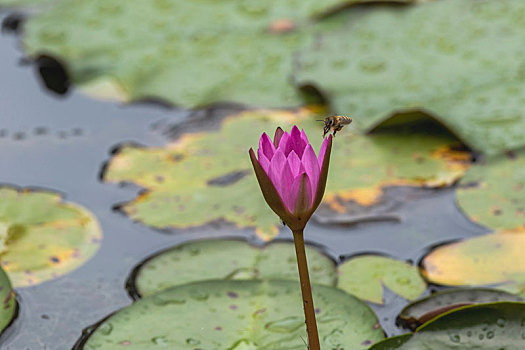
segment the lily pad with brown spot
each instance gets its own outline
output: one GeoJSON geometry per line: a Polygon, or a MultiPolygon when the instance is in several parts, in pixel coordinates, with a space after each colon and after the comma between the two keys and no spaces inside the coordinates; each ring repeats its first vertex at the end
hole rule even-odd
{"type": "Polygon", "coordinates": [[[525,282],[525,257],[522,250],[525,245],[525,231],[502,231],[441,246],[430,252],[422,261],[422,274],[430,282],[443,285],[459,286],[499,285],[498,286],[512,285],[525,282]]]}
{"type": "Polygon", "coordinates": [[[504,229],[525,228],[525,152],[520,151],[510,155],[487,159],[484,163],[473,166],[461,180],[457,193],[457,200],[458,204],[465,214],[473,221],[494,230],[504,229]]]}
{"type": "Polygon", "coordinates": [[[414,330],[423,324],[440,315],[463,306],[476,304],[497,302],[502,301],[524,301],[524,299],[516,295],[499,290],[484,288],[459,288],[441,291],[429,296],[415,301],[406,306],[401,312],[398,318],[404,325],[412,330],[414,330]]]}
{"type": "Polygon", "coordinates": [[[17,313],[17,304],[14,292],[12,288],[11,283],[7,275],[1,267],[0,269],[0,334],[8,327],[17,313]]]}
{"type": "Polygon", "coordinates": [[[345,23],[341,28],[323,33],[315,43],[301,52],[295,78],[298,84],[317,87],[339,114],[351,114],[360,128],[369,131],[391,116],[416,111],[422,112],[438,120],[455,133],[472,149],[488,154],[496,154],[525,146],[525,139],[522,131],[525,127],[525,87],[523,83],[525,68],[522,58],[525,54],[525,23],[523,19],[525,3],[521,0],[482,1],[461,0],[440,0],[403,8],[383,7],[348,12],[345,23]]]}
{"type": "Polygon", "coordinates": [[[411,300],[416,298],[426,290],[426,284],[419,274],[417,267],[405,262],[382,256],[376,255],[363,255],[352,258],[341,264],[338,268],[339,277],[337,287],[364,300],[373,302],[379,304],[383,304],[383,286],[406,299],[411,300]]]}
{"type": "Polygon", "coordinates": [[[519,302],[496,302],[464,306],[445,313],[418,328],[415,333],[403,335],[386,339],[372,346],[369,350],[445,350],[468,349],[491,350],[495,349],[514,350],[519,350],[523,348],[523,333],[525,314],[525,303],[519,302]]]}
{"type": "MultiPolygon", "coordinates": [[[[104,349],[151,350],[163,347],[183,350],[208,349],[252,349],[265,350],[288,349],[305,349],[304,338],[307,340],[299,281],[261,280],[234,281],[216,280],[181,285],[144,298],[117,312],[98,325],[85,341],[82,350],[104,349]]],[[[370,345],[384,338],[383,333],[373,312],[367,305],[356,298],[334,287],[314,285],[313,289],[320,342],[323,349],[368,349],[370,345]]]]}
{"type": "MultiPolygon", "coordinates": [[[[255,110],[229,116],[222,120],[218,130],[184,134],[174,142],[162,148],[146,148],[134,146],[122,146],[109,163],[103,178],[107,182],[136,184],[146,189],[133,201],[124,204],[119,207],[133,219],[159,229],[178,229],[203,225],[213,221],[224,220],[242,228],[254,227],[259,237],[265,240],[272,239],[278,232],[280,220],[267,206],[257,185],[248,156],[248,149],[256,143],[262,132],[273,133],[277,125],[289,130],[295,124],[304,129],[314,149],[320,150],[323,123],[316,121],[319,117],[305,110],[294,111],[274,110],[255,110]]],[[[361,205],[369,205],[380,202],[383,188],[389,186],[441,187],[455,182],[470,165],[468,152],[454,150],[458,143],[450,134],[400,133],[390,133],[365,136],[352,132],[350,126],[338,134],[334,144],[325,198],[325,203],[335,210],[344,211],[341,201],[354,201],[361,205]]]]}
{"type": "Polygon", "coordinates": [[[59,194],[37,190],[19,189],[4,186],[0,188],[0,232],[3,239],[3,245],[0,254],[0,264],[8,274],[14,286],[19,287],[37,284],[60,276],[78,267],[94,255],[98,248],[102,237],[101,229],[95,217],[84,208],[69,202],[64,202],[59,194]]]}
{"type": "MultiPolygon", "coordinates": [[[[234,280],[241,279],[281,279],[298,280],[297,263],[293,242],[278,241],[262,247],[256,247],[240,240],[213,239],[197,241],[183,244],[164,251],[147,259],[133,274],[131,283],[134,294],[141,297],[147,296],[174,286],[203,280],[216,279],[234,280]]],[[[306,246],[311,283],[335,286],[337,277],[335,262],[312,246],[306,246]]]]}

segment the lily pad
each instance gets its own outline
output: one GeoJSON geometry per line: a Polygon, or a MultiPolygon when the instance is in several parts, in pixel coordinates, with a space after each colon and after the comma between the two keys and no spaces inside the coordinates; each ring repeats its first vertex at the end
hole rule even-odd
{"type": "MultiPolygon", "coordinates": [[[[89,337],[84,345],[83,350],[103,349],[107,350],[120,349],[125,345],[127,350],[138,350],[158,349],[159,345],[179,349],[257,349],[261,350],[288,349],[305,349],[306,332],[298,281],[268,280],[230,281],[218,280],[181,285],[144,298],[123,309],[102,322],[89,337]]],[[[370,345],[384,337],[376,317],[367,305],[355,298],[333,287],[315,285],[313,292],[316,307],[321,346],[327,349],[345,348],[354,349],[367,349],[370,345]]]]}
{"type": "Polygon", "coordinates": [[[15,287],[21,287],[37,284],[60,276],[78,267],[94,255],[98,248],[102,237],[101,229],[96,219],[89,211],[75,204],[64,202],[59,194],[48,192],[25,189],[19,190],[8,187],[0,187],[0,240],[2,244],[2,250],[0,254],[0,264],[7,273],[15,287]]]}
{"type": "Polygon", "coordinates": [[[392,350],[399,349],[402,345],[410,340],[412,336],[412,334],[408,333],[387,338],[377,343],[368,350],[392,350]]]}
{"type": "Polygon", "coordinates": [[[15,298],[15,294],[12,288],[11,283],[6,273],[0,267],[0,299],[2,302],[2,306],[0,309],[0,334],[8,327],[17,313],[17,303],[15,298]]]}
{"type": "Polygon", "coordinates": [[[329,99],[337,113],[351,114],[362,129],[370,130],[392,115],[415,111],[422,111],[443,123],[473,149],[489,154],[496,154],[525,145],[522,131],[525,127],[525,87],[523,83],[525,68],[522,58],[525,54],[525,23],[523,19],[525,3],[519,0],[485,1],[457,0],[440,0],[403,8],[384,7],[349,12],[343,29],[327,32],[298,58],[301,64],[295,79],[301,85],[314,85],[329,99]]]}
{"type": "Polygon", "coordinates": [[[29,19],[25,26],[24,47],[31,57],[47,54],[65,63],[73,82],[83,85],[87,84],[89,90],[102,90],[118,99],[133,100],[157,97],[183,107],[194,107],[225,101],[233,101],[262,106],[294,106],[302,104],[301,96],[291,82],[294,51],[313,41],[312,29],[308,22],[313,17],[353,1],[334,0],[242,1],[194,1],[172,0],[139,1],[130,6],[127,0],[83,0],[65,2],[29,19]]]}
{"type": "Polygon", "coordinates": [[[345,262],[338,267],[339,273],[338,288],[343,290],[364,300],[370,301],[379,304],[383,304],[383,286],[388,288],[395,293],[409,300],[413,300],[425,291],[426,284],[419,274],[417,267],[405,262],[382,256],[376,255],[361,255],[353,258],[345,262]]]}
{"type": "Polygon", "coordinates": [[[525,282],[525,257],[521,248],[525,245],[525,231],[503,231],[437,247],[422,260],[422,275],[432,283],[455,286],[469,286],[495,284],[512,284],[518,282],[525,282]]]}
{"type": "Polygon", "coordinates": [[[399,316],[399,320],[410,329],[414,330],[423,324],[440,315],[451,310],[467,305],[496,302],[501,301],[523,301],[524,299],[513,294],[498,290],[486,288],[464,288],[460,289],[452,289],[439,292],[411,303],[402,310],[399,316]]]}
{"type": "MultiPolygon", "coordinates": [[[[268,1],[246,0],[230,2],[163,0],[135,2],[131,7],[126,0],[84,0],[64,2],[28,20],[23,40],[26,51],[33,59],[45,54],[63,62],[73,82],[82,85],[86,91],[100,97],[127,101],[154,98],[158,98],[188,108],[226,101],[232,101],[261,106],[283,107],[301,105],[303,101],[291,78],[296,66],[294,58],[298,49],[313,44],[317,32],[332,28],[339,21],[332,16],[322,16],[359,3],[386,2],[379,0],[306,0],[268,1]],[[313,25],[313,18],[323,18],[320,25],[313,25]]],[[[395,3],[409,3],[413,0],[386,0],[395,3]]]]}
{"type": "MultiPolygon", "coordinates": [[[[183,244],[162,252],[146,260],[134,273],[132,284],[134,291],[139,296],[147,296],[174,286],[199,281],[213,279],[223,279],[227,280],[240,279],[287,279],[294,280],[298,279],[296,256],[293,242],[276,242],[260,248],[239,240],[203,240],[183,244]]],[[[306,246],[311,281],[314,283],[335,286],[337,277],[335,262],[312,246],[306,246]]]]}
{"type": "Polygon", "coordinates": [[[468,349],[491,350],[495,349],[516,350],[523,349],[523,339],[525,312],[525,303],[517,302],[498,302],[494,303],[482,304],[465,306],[446,313],[420,327],[414,335],[405,335],[378,343],[371,347],[370,350],[439,350],[468,349]]]}
{"type": "Polygon", "coordinates": [[[473,166],[461,181],[457,193],[457,201],[459,206],[471,220],[494,230],[501,229],[525,228],[525,152],[520,152],[510,156],[503,156],[487,160],[484,164],[473,166]]]}
{"type": "MultiPolygon", "coordinates": [[[[130,182],[147,189],[137,199],[121,205],[120,209],[134,219],[156,228],[182,228],[201,225],[218,220],[225,220],[239,227],[255,227],[259,236],[267,241],[278,233],[279,219],[267,206],[262,198],[246,152],[260,136],[263,131],[270,132],[277,125],[289,130],[294,123],[305,129],[314,148],[318,150],[322,139],[322,125],[314,114],[307,111],[255,110],[224,118],[218,130],[184,134],[177,141],[162,148],[146,148],[130,145],[121,147],[111,160],[103,177],[106,182],[130,182]]],[[[383,187],[398,186],[438,187],[450,184],[457,180],[469,166],[469,152],[453,150],[457,143],[449,134],[394,133],[365,136],[353,133],[349,127],[338,134],[333,148],[331,166],[325,197],[326,202],[333,210],[344,211],[341,201],[355,201],[362,205],[371,205],[380,201],[383,187]]]]}
{"type": "Polygon", "coordinates": [[[28,6],[37,5],[49,4],[58,1],[56,0],[0,0],[0,7],[24,7],[28,6]]]}

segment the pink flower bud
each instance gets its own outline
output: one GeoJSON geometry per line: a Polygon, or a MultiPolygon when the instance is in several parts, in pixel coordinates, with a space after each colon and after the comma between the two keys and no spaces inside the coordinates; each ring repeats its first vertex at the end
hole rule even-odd
{"type": "Polygon", "coordinates": [[[315,153],[307,138],[305,133],[294,126],[290,133],[284,132],[281,128],[277,128],[273,142],[264,132],[260,139],[256,157],[254,151],[250,149],[250,156],[257,178],[265,199],[272,210],[292,229],[303,229],[309,219],[320,203],[324,194],[326,182],[332,143],[332,135],[324,139],[318,157],[315,153]]]}

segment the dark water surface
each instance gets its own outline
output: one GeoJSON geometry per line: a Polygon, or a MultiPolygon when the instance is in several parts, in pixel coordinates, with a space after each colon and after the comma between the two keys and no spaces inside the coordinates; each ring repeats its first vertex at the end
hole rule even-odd
{"type": "MultiPolygon", "coordinates": [[[[153,253],[183,241],[198,238],[224,236],[252,236],[251,230],[233,230],[227,226],[209,227],[171,234],[163,233],[133,222],[119,213],[112,210],[112,205],[132,199],[136,194],[137,188],[105,184],[100,181],[100,172],[112,149],[121,142],[134,142],[149,146],[163,145],[167,140],[159,130],[168,125],[179,123],[188,117],[188,112],[144,105],[122,106],[113,103],[96,101],[73,91],[64,98],[49,93],[41,86],[32,66],[20,64],[23,54],[17,47],[16,36],[4,33],[0,38],[0,183],[26,187],[39,187],[64,193],[66,199],[86,207],[98,217],[104,232],[104,238],[99,252],[83,266],[63,277],[32,287],[17,289],[20,305],[20,314],[8,331],[0,338],[1,350],[70,349],[80,336],[83,329],[131,302],[125,288],[126,278],[136,264],[153,253]]],[[[469,222],[455,206],[453,189],[437,191],[425,191],[425,198],[409,201],[395,210],[401,219],[400,223],[374,222],[345,227],[328,227],[312,224],[306,229],[306,240],[326,247],[326,251],[335,258],[366,252],[377,252],[417,262],[429,248],[437,243],[484,233],[483,229],[469,222]]],[[[402,332],[394,327],[394,318],[404,305],[403,299],[386,291],[387,306],[373,306],[389,335],[402,332]]],[[[291,237],[287,230],[283,230],[281,237],[291,237]]],[[[6,17],[0,14],[0,20],[6,17]]]]}

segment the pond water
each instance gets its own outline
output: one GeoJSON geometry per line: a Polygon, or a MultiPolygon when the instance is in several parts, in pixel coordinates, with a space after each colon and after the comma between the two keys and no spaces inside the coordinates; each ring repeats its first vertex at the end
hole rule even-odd
{"type": "MultiPolygon", "coordinates": [[[[63,193],[66,199],[86,207],[99,218],[105,237],[98,253],[84,265],[63,277],[34,286],[16,290],[20,304],[20,312],[17,319],[0,339],[2,350],[70,349],[80,336],[83,329],[132,302],[125,289],[126,279],[136,264],[155,252],[184,241],[207,237],[234,236],[252,238],[252,230],[237,230],[225,224],[169,233],[156,231],[133,221],[111,208],[116,204],[130,200],[136,195],[138,188],[104,183],[100,182],[100,173],[114,148],[125,141],[150,146],[163,145],[168,140],[163,132],[171,126],[190,118],[190,112],[151,105],[122,105],[94,100],[73,90],[63,98],[47,91],[41,84],[33,66],[22,62],[23,54],[17,46],[16,36],[11,33],[3,33],[0,37],[0,182],[21,187],[45,188],[63,193]]],[[[481,234],[487,231],[468,221],[455,205],[453,189],[419,191],[416,197],[395,208],[395,212],[400,218],[400,222],[371,222],[345,227],[328,227],[311,223],[306,230],[306,240],[323,246],[328,254],[335,258],[366,252],[376,252],[417,262],[433,245],[452,240],[481,234]]],[[[389,336],[403,332],[394,326],[393,320],[404,305],[403,299],[387,292],[385,306],[373,306],[389,336]]],[[[279,238],[292,239],[288,229],[283,229],[279,238]]],[[[3,13],[0,20],[7,18],[3,13]]]]}

